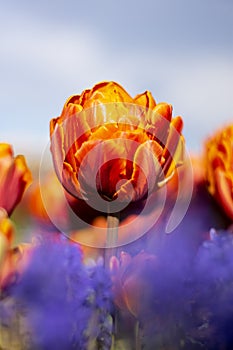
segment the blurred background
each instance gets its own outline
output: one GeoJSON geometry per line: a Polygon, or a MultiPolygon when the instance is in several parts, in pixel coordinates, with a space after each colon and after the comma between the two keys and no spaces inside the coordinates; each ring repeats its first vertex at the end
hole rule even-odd
{"type": "Polygon", "coordinates": [[[232,102],[233,72],[233,2],[229,0],[198,0],[194,1],[176,0],[149,0],[145,1],[120,0],[116,1],[106,0],[93,1],[63,0],[43,0],[37,2],[9,0],[1,3],[0,24],[0,65],[1,69],[0,90],[1,105],[0,112],[1,123],[0,141],[13,144],[15,153],[23,153],[30,159],[40,156],[49,141],[49,121],[60,114],[65,101],[70,95],[78,93],[100,81],[107,80],[114,80],[120,83],[132,96],[150,89],[157,102],[166,101],[173,105],[175,115],[181,115],[184,120],[184,131],[189,151],[200,152],[205,138],[221,126],[233,121],[232,102]]]}

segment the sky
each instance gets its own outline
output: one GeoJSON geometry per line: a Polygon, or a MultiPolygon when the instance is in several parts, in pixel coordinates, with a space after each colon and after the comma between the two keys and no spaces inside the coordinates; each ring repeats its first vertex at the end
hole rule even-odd
{"type": "Polygon", "coordinates": [[[184,121],[184,134],[189,152],[201,152],[204,140],[219,128],[233,121],[232,103],[233,99],[233,2],[229,0],[199,0],[191,1],[183,0],[113,1],[43,0],[39,2],[9,0],[1,4],[0,21],[0,65],[1,69],[0,90],[0,142],[12,143],[16,153],[22,153],[29,157],[33,154],[41,155],[49,140],[49,120],[60,115],[64,103],[70,95],[77,94],[103,80],[113,80],[119,83],[133,96],[149,89],[158,103],[164,101],[172,104],[174,116],[181,115],[184,121]]]}

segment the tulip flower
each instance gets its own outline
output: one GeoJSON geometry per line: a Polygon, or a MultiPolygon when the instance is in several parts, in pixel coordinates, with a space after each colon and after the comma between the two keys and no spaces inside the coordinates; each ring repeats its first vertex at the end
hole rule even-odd
{"type": "Polygon", "coordinates": [[[34,247],[31,243],[20,243],[17,247],[9,249],[6,253],[4,258],[2,262],[0,273],[0,289],[4,290],[16,282],[30,263],[31,255],[33,251],[34,247]]]}
{"type": "Polygon", "coordinates": [[[13,153],[12,147],[8,144],[4,143],[0,143],[0,207],[4,208],[10,216],[12,212],[21,199],[24,192],[27,187],[28,187],[32,180],[31,174],[26,164],[26,162],[23,156],[19,155],[14,158],[13,153]]]}
{"type": "Polygon", "coordinates": [[[183,150],[182,121],[180,117],[172,118],[172,105],[165,103],[156,103],[151,93],[147,91],[133,98],[118,84],[114,82],[103,82],[96,85],[91,89],[83,91],[81,95],[71,96],[66,102],[60,117],[50,120],[51,149],[54,165],[59,179],[67,191],[77,198],[87,200],[99,193],[101,197],[110,201],[117,199],[121,202],[137,201],[143,198],[150,192],[162,185],[172,177],[174,170],[183,160],[183,150]]]}
{"type": "Polygon", "coordinates": [[[120,259],[113,256],[110,261],[110,266],[113,277],[113,290],[115,298],[115,302],[118,307],[123,310],[127,310],[134,316],[138,318],[149,313],[153,303],[153,285],[151,282],[158,270],[158,264],[156,256],[143,252],[142,252],[132,258],[127,252],[121,252],[120,259]]]}
{"type": "Polygon", "coordinates": [[[231,125],[219,131],[212,137],[207,140],[205,147],[206,178],[209,192],[214,197],[228,217],[233,221],[233,125],[231,125]]]}
{"type": "Polygon", "coordinates": [[[52,211],[52,218],[56,218],[58,223],[62,225],[66,223],[67,217],[66,203],[65,198],[59,190],[60,184],[57,178],[53,172],[51,174],[49,171],[41,181],[35,181],[27,193],[26,198],[26,203],[30,214],[40,223],[42,223],[49,228],[49,227],[53,227],[51,220],[47,212],[47,208],[48,206],[51,214],[52,211]],[[43,200],[45,201],[46,205],[44,204],[43,200]],[[43,198],[41,193],[43,193],[43,198]]]}

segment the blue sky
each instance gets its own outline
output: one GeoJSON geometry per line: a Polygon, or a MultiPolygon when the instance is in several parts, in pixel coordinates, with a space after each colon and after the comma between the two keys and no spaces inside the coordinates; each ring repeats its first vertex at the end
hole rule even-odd
{"type": "Polygon", "coordinates": [[[171,103],[174,109],[174,115],[182,115],[184,122],[184,132],[189,150],[200,151],[205,138],[216,129],[233,120],[232,104],[233,68],[233,4],[232,0],[160,1],[94,1],[44,1],[36,2],[22,1],[18,2],[9,0],[1,5],[0,22],[0,62],[1,70],[0,89],[1,117],[0,141],[12,143],[17,153],[23,153],[27,156],[34,152],[40,154],[49,141],[49,120],[59,115],[67,97],[90,87],[101,80],[114,80],[124,86],[132,96],[147,90],[151,91],[157,102],[164,101],[171,103]]]}

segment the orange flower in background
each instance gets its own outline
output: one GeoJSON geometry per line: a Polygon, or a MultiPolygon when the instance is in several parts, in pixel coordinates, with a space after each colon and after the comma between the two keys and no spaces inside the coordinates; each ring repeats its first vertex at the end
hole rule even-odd
{"type": "Polygon", "coordinates": [[[182,126],[182,121],[181,117],[172,118],[172,106],[166,103],[157,104],[149,91],[143,93],[133,98],[118,84],[114,82],[103,82],[96,85],[91,89],[83,91],[81,95],[71,96],[65,103],[61,116],[51,120],[50,126],[51,144],[51,149],[55,168],[59,178],[66,190],[77,198],[88,199],[98,192],[102,197],[111,201],[117,198],[122,202],[127,201],[135,201],[141,199],[148,193],[148,189],[156,189],[172,177],[174,170],[183,160],[183,138],[181,134],[182,126]]]}
{"type": "Polygon", "coordinates": [[[25,160],[23,156],[19,155],[14,158],[13,153],[12,147],[8,144],[4,143],[0,143],[0,207],[4,208],[10,216],[15,207],[20,201],[25,190],[32,181],[31,173],[26,164],[25,160]]]}
{"type": "Polygon", "coordinates": [[[14,231],[13,225],[7,215],[6,211],[2,208],[0,208],[0,231],[1,235],[5,235],[4,236],[10,245],[12,242],[14,231]]]}
{"type": "Polygon", "coordinates": [[[211,138],[206,142],[205,149],[206,175],[207,184],[209,192],[213,195],[230,219],[233,220],[233,125],[231,125],[219,131],[211,138]]]}
{"type": "Polygon", "coordinates": [[[14,232],[14,228],[12,223],[8,217],[6,211],[2,208],[0,208],[0,269],[3,262],[12,242],[14,232]]]}
{"type": "Polygon", "coordinates": [[[145,252],[141,252],[133,257],[125,252],[121,252],[119,261],[114,255],[110,261],[110,268],[112,273],[114,300],[116,304],[120,309],[129,311],[134,316],[137,318],[150,312],[154,298],[152,284],[155,275],[158,270],[158,264],[156,256],[145,252]]]}
{"type": "Polygon", "coordinates": [[[0,271],[0,289],[3,289],[16,281],[22,274],[23,272],[27,267],[30,262],[31,256],[33,251],[35,247],[33,244],[27,243],[22,243],[16,247],[11,249],[7,252],[4,260],[3,261],[0,271]]]}
{"type": "Polygon", "coordinates": [[[56,217],[57,220],[56,223],[65,224],[67,217],[67,212],[65,198],[59,190],[60,184],[57,178],[53,172],[48,172],[40,183],[36,180],[27,193],[26,197],[26,201],[28,209],[31,215],[36,218],[39,222],[43,223],[48,226],[52,225],[52,223],[45,206],[49,206],[50,210],[50,214],[52,211],[52,218],[56,217]],[[43,199],[45,202],[44,204],[43,199]]]}

